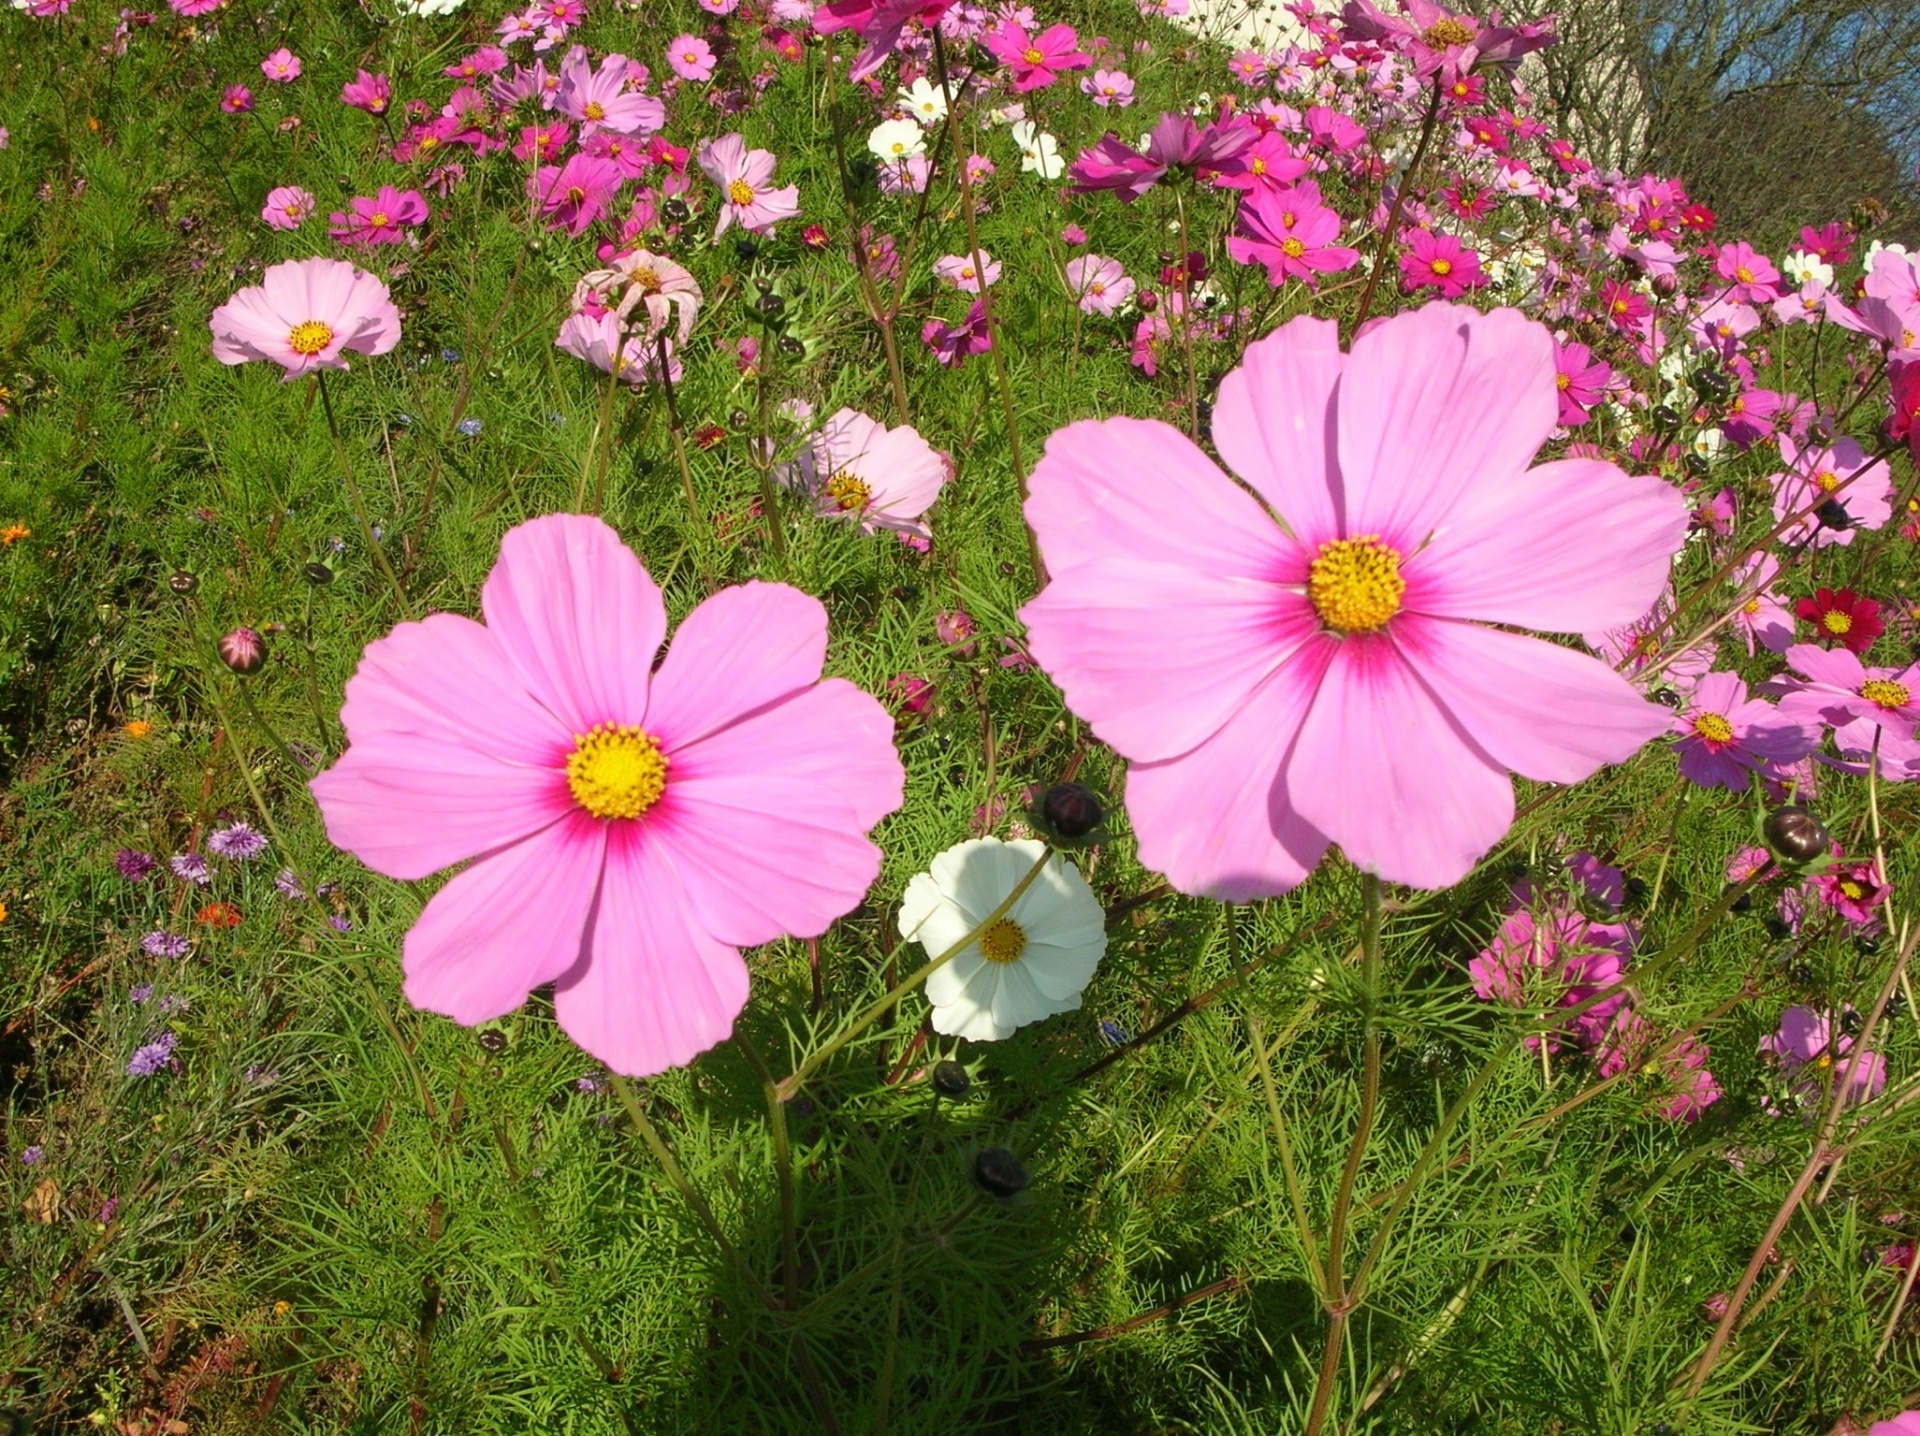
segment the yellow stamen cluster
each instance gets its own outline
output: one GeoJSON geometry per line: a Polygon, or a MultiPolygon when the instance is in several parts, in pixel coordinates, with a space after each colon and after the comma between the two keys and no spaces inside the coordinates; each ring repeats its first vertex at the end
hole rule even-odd
{"type": "Polygon", "coordinates": [[[1906,685],[1891,680],[1873,679],[1863,684],[1860,691],[1862,697],[1885,709],[1893,710],[1906,707],[1912,695],[1906,685]]]}
{"type": "Polygon", "coordinates": [[[1711,742],[1724,744],[1731,741],[1734,736],[1732,726],[1725,716],[1715,713],[1704,713],[1694,717],[1693,724],[1695,732],[1698,736],[1711,742]]]}
{"type": "Polygon", "coordinates": [[[308,320],[294,326],[288,336],[289,345],[297,354],[312,355],[322,352],[331,342],[334,332],[330,326],[320,320],[308,320]]]}
{"type": "Polygon", "coordinates": [[[744,206],[752,203],[754,196],[753,188],[743,179],[734,179],[727,184],[726,191],[730,202],[738,206],[744,206]]]}
{"type": "Polygon", "coordinates": [[[842,471],[831,476],[824,486],[824,491],[845,513],[863,510],[871,498],[871,489],[868,484],[850,472],[842,471]]]}
{"type": "Polygon", "coordinates": [[[1830,470],[1820,472],[1814,479],[1815,486],[1822,492],[1829,494],[1836,492],[1840,486],[1839,476],[1830,470]]]}
{"type": "Polygon", "coordinates": [[[1318,616],[1329,628],[1344,633],[1369,632],[1380,629],[1397,613],[1407,584],[1400,573],[1400,554],[1375,535],[1364,535],[1322,544],[1309,569],[1308,596],[1318,616]]]}
{"type": "Polygon", "coordinates": [[[1299,259],[1304,255],[1306,247],[1303,242],[1296,237],[1289,236],[1280,245],[1281,252],[1290,258],[1299,259]]]}
{"type": "Polygon", "coordinates": [[[1423,43],[1434,49],[1441,49],[1468,44],[1474,39],[1475,30],[1458,18],[1448,17],[1437,22],[1426,30],[1420,37],[1423,43]]]}
{"type": "Polygon", "coordinates": [[[1821,616],[1822,627],[1829,633],[1839,636],[1847,634],[1853,626],[1852,614],[1838,610],[1831,610],[1821,616]]]}
{"type": "Polygon", "coordinates": [[[1853,901],[1858,901],[1865,896],[1865,890],[1860,883],[1852,879],[1843,879],[1838,884],[1839,889],[1844,896],[1853,901]]]}
{"type": "Polygon", "coordinates": [[[592,816],[606,820],[638,818],[656,803],[665,789],[668,761],[655,738],[637,726],[603,723],[576,737],[576,750],[568,756],[566,767],[568,785],[575,800],[592,816]]]}
{"type": "Polygon", "coordinates": [[[1449,275],[1453,266],[1451,262],[1443,258],[1431,261],[1429,267],[1434,274],[1441,277],[1449,275]]]}
{"type": "Polygon", "coordinates": [[[1043,52],[1036,48],[1030,47],[1023,52],[1023,59],[1027,65],[1041,65],[1045,59],[1043,52]]]}
{"type": "Polygon", "coordinates": [[[584,109],[584,116],[588,121],[597,122],[604,120],[606,112],[603,106],[597,100],[588,102],[584,109]]]}
{"type": "Polygon", "coordinates": [[[1027,943],[1027,937],[1022,927],[1011,919],[1001,918],[989,925],[979,938],[978,944],[983,955],[991,962],[1002,964],[1013,962],[1021,956],[1027,943]]]}

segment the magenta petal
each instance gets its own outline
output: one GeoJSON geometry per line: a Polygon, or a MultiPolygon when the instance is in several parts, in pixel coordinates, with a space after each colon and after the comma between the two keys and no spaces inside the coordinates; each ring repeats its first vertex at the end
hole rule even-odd
{"type": "Polygon", "coordinates": [[[785,584],[755,581],[721,590],[701,603],[680,624],[654,679],[646,726],[670,752],[704,735],[818,681],[827,648],[827,614],[820,601],[785,584]]]}
{"type": "Polygon", "coordinates": [[[636,556],[601,519],[582,515],[553,514],[514,527],[503,538],[500,556],[482,590],[486,622],[527,689],[555,712],[571,733],[580,734],[600,723],[642,724],[646,716],[650,662],[665,636],[665,611],[659,590],[636,556]]]}
{"type": "Polygon", "coordinates": [[[1655,476],[1630,476],[1612,464],[1590,459],[1569,459],[1544,464],[1514,476],[1508,484],[1472,489],[1445,519],[1427,548],[1406,562],[1407,608],[1440,617],[1474,619],[1563,633],[1583,633],[1630,624],[1651,609],[1670,579],[1672,557],[1685,541],[1690,514],[1682,494],[1655,476]]]}
{"type": "Polygon", "coordinates": [[[1337,323],[1302,315],[1247,348],[1242,364],[1223,379],[1212,420],[1212,439],[1229,468],[1258,492],[1309,549],[1340,535],[1333,496],[1340,489],[1335,434],[1335,396],[1345,360],[1339,348],[1337,323]]]}
{"type": "Polygon", "coordinates": [[[1134,764],[1127,772],[1125,799],[1143,867],[1162,873],[1178,891],[1233,903],[1282,894],[1302,882],[1324,853],[1329,840],[1294,810],[1285,773],[1286,760],[1334,646],[1327,640],[1304,647],[1281,671],[1267,678],[1220,730],[1186,754],[1163,762],[1134,764]]]}
{"type": "Polygon", "coordinates": [[[1510,827],[1514,808],[1510,779],[1420,682],[1389,638],[1343,640],[1302,728],[1287,770],[1288,787],[1300,815],[1338,843],[1351,862],[1390,881],[1428,888],[1446,887],[1462,879],[1510,827]]]}
{"type": "Polygon", "coordinates": [[[1344,483],[1343,535],[1378,534],[1404,551],[1418,546],[1452,515],[1457,504],[1486,490],[1508,495],[1556,424],[1558,408],[1552,338],[1544,326],[1509,308],[1483,314],[1466,307],[1436,302],[1373,325],[1354,340],[1338,392],[1338,463],[1344,483]]]}
{"type": "Polygon", "coordinates": [[[1585,780],[1604,764],[1624,762],[1645,744],[1668,730],[1673,714],[1642,696],[1627,680],[1597,658],[1535,638],[1464,623],[1408,619],[1397,621],[1393,632],[1406,661],[1475,744],[1500,765],[1535,780],[1567,784],[1585,780]]]}
{"type": "Polygon", "coordinates": [[[389,878],[416,879],[482,852],[517,840],[557,820],[573,807],[563,769],[571,741],[559,721],[526,694],[487,628],[455,615],[434,615],[423,622],[403,624],[370,645],[346,688],[341,720],[351,743],[345,756],[311,782],[331,840],[389,878]]]}
{"type": "Polygon", "coordinates": [[[617,1074],[647,1077],[685,1063],[727,1037],[748,996],[749,974],[737,950],[707,934],[691,916],[680,878],[662,844],[644,823],[622,823],[611,827],[599,902],[586,937],[587,954],[556,983],[556,1014],[563,1031],[617,1074]]]}
{"type": "Polygon", "coordinates": [[[601,879],[607,825],[581,816],[568,819],[533,837],[482,858],[455,876],[436,894],[407,935],[404,944],[405,996],[414,1005],[470,1025],[496,1018],[518,1007],[534,987],[557,979],[580,961],[584,929],[601,879]]]}

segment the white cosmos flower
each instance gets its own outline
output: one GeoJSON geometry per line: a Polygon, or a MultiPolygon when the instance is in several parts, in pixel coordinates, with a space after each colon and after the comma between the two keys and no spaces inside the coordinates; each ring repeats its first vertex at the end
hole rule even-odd
{"type": "Polygon", "coordinates": [[[1832,287],[1834,272],[1831,266],[1817,256],[1803,251],[1795,251],[1788,254],[1782,264],[1782,272],[1793,281],[1796,286],[1803,286],[1809,282],[1816,282],[1825,287],[1832,287]]]}
{"type": "Polygon", "coordinates": [[[1010,132],[1015,143],[1022,151],[1022,171],[1036,173],[1045,181],[1055,180],[1065,172],[1066,164],[1060,157],[1057,140],[1053,135],[1039,130],[1031,121],[1021,120],[1011,124],[1010,132]]]}
{"type": "Polygon", "coordinates": [[[868,146],[871,153],[884,163],[898,164],[924,152],[925,144],[921,126],[913,119],[901,118],[882,122],[869,134],[868,146]]]}
{"type": "MultiPolygon", "coordinates": [[[[929,976],[925,986],[935,1031],[978,1041],[1003,1039],[1025,1024],[1081,1007],[1081,995],[1105,951],[1104,912],[1079,870],[1055,854],[1015,903],[974,942],[929,976]]],[[[962,940],[1006,899],[1047,849],[1034,838],[1007,842],[990,837],[967,841],[943,852],[909,882],[902,900],[898,923],[902,936],[919,942],[930,958],[941,955],[962,940]]]]}
{"type": "Polygon", "coordinates": [[[924,77],[915,81],[912,86],[898,91],[898,108],[911,116],[921,125],[930,127],[944,120],[947,112],[946,100],[943,91],[924,77]]]}

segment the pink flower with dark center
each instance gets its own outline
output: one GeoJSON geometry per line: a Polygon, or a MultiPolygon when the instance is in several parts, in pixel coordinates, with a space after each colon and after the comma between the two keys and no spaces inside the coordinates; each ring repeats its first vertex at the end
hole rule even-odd
{"type": "Polygon", "coordinates": [[[675,75],[688,82],[703,83],[711,79],[715,68],[715,55],[705,39],[686,33],[673,40],[667,48],[668,65],[675,75]]]}
{"type": "Polygon", "coordinates": [[[606,159],[575,153],[559,167],[541,166],[527,180],[527,190],[549,222],[549,227],[578,236],[610,208],[624,179],[619,166],[606,159]]]}
{"type": "Polygon", "coordinates": [[[297,79],[302,72],[302,62],[289,50],[282,46],[268,55],[262,62],[260,68],[269,81],[283,83],[297,79]]]}
{"type": "Polygon", "coordinates": [[[1250,192],[1241,203],[1235,233],[1228,238],[1228,252],[1237,262],[1265,264],[1271,284],[1276,287],[1296,278],[1314,286],[1320,274],[1342,272],[1358,263],[1358,250],[1337,244],[1341,225],[1338,214],[1322,202],[1317,183],[1305,179],[1289,189],[1250,192]]]}
{"type": "Polygon", "coordinates": [[[1589,422],[1592,409],[1598,405],[1612,376],[1611,366],[1593,357],[1589,346],[1575,342],[1555,343],[1555,362],[1560,424],[1571,429],[1589,422]]]}
{"type": "Polygon", "coordinates": [[[391,102],[391,83],[385,74],[372,74],[363,69],[358,69],[356,78],[343,86],[341,99],[344,104],[375,115],[385,114],[391,102]]]}
{"type": "Polygon", "coordinates": [[[268,226],[280,230],[289,231],[298,229],[305,220],[316,212],[317,203],[313,195],[297,186],[280,186],[268,193],[261,217],[268,226]]]}
{"type": "Polygon", "coordinates": [[[1132,297],[1136,286],[1117,259],[1095,254],[1086,254],[1070,260],[1064,269],[1069,292],[1076,296],[1080,309],[1085,313],[1111,316],[1132,297]]]}
{"type": "Polygon", "coordinates": [[[922,339],[934,352],[936,358],[943,367],[955,367],[971,356],[988,352],[991,347],[991,334],[983,302],[976,300],[961,325],[951,325],[937,318],[928,320],[922,330],[922,339]]]}
{"type": "Polygon", "coordinates": [[[828,616],[818,601],[784,584],[756,582],[721,590],[687,615],[655,671],[667,624],[660,589],[610,527],[595,517],[551,514],[510,530],[480,598],[485,623],[446,613],[403,624],[369,646],[345,693],[346,754],[311,784],[332,840],[384,875],[409,882],[466,863],[431,899],[404,941],[405,994],[414,1005],[471,1026],[512,1012],[533,989],[552,982],[557,1021],[576,1043],[618,1073],[643,1077],[685,1063],[727,1036],[750,987],[739,948],[821,932],[858,902],[879,871],[880,853],[864,834],[901,803],[904,773],[891,743],[892,722],[876,700],[840,679],[821,680],[828,616]]]}
{"type": "Polygon", "coordinates": [[[403,243],[406,229],[423,224],[429,217],[429,208],[423,196],[417,190],[399,191],[390,186],[383,186],[374,198],[354,197],[349,203],[349,213],[332,213],[330,235],[339,242],[351,246],[370,246],[403,243]]]}
{"type": "Polygon", "coordinates": [[[771,152],[758,149],[748,150],[741,134],[730,134],[702,144],[698,158],[699,167],[720,190],[723,200],[715,230],[716,238],[735,223],[756,234],[770,234],[775,223],[797,216],[801,209],[795,184],[776,189],[772,184],[776,160],[771,152]]]}
{"type": "Polygon", "coordinates": [[[1408,252],[1401,256],[1400,266],[1403,283],[1410,291],[1432,287],[1444,298],[1454,298],[1486,285],[1487,277],[1481,269],[1478,254],[1453,235],[1433,233],[1423,229],[1414,229],[1408,236],[1408,252]]]}
{"type": "Polygon", "coordinates": [[[1701,679],[1686,697],[1686,708],[1672,720],[1681,775],[1701,787],[1719,787],[1741,793],[1750,787],[1753,773],[1779,769],[1805,758],[1823,739],[1823,726],[1801,715],[1782,712],[1763,700],[1749,698],[1746,685],[1735,673],[1712,672],[1701,679]]]}
{"type": "Polygon", "coordinates": [[[791,466],[789,481],[813,496],[818,515],[856,523],[867,533],[890,530],[926,538],[931,534],[922,516],[937,498],[949,475],[948,465],[910,425],[891,428],[860,412],[843,408],[830,417],[813,436],[803,462],[791,466]]]}
{"type": "Polygon", "coordinates": [[[1023,93],[1051,85],[1062,73],[1087,68],[1091,63],[1090,56],[1078,50],[1077,36],[1071,25],[1057,24],[1033,36],[1018,23],[1008,22],[998,28],[986,31],[979,37],[987,49],[1009,69],[1013,91],[1023,93]]]}
{"type": "Polygon", "coordinates": [[[283,365],[286,380],[323,368],[349,369],[343,355],[348,350],[372,356],[387,353],[399,342],[401,317],[380,280],[348,263],[326,258],[312,258],[273,265],[264,272],[261,285],[242,289],[210,315],[213,356],[229,365],[264,359],[283,365]]]}
{"type": "Polygon", "coordinates": [[[1628,624],[1661,594],[1688,524],[1685,500],[1665,483],[1586,458],[1528,466],[1557,420],[1551,334],[1517,313],[1434,304],[1371,324],[1343,355],[1334,322],[1301,316],[1254,345],[1220,388],[1212,425],[1216,450],[1258,501],[1170,425],[1126,418],[1078,422],[1054,434],[1033,474],[1026,511],[1052,579],[1022,611],[1033,653],[1063,690],[1068,705],[1131,764],[1125,792],[1143,863],[1183,891],[1238,902],[1291,890],[1335,841],[1351,862],[1390,881],[1437,888],[1458,881],[1506,831],[1514,811],[1509,769],[1540,781],[1577,782],[1666,730],[1670,716],[1593,658],[1507,629],[1510,624],[1563,632],[1628,624]]]}

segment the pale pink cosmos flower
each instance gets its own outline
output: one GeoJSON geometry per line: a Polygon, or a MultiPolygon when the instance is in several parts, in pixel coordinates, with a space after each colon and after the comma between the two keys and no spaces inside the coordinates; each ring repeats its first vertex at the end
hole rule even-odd
{"type": "Polygon", "coordinates": [[[1736,580],[1737,593],[1746,596],[1739,601],[1734,623],[1744,640],[1748,656],[1753,656],[1757,644],[1772,652],[1782,653],[1794,642],[1796,630],[1794,615],[1771,591],[1778,573],[1778,562],[1772,555],[1763,553],[1741,571],[1736,580]]]}
{"type": "Polygon", "coordinates": [[[1773,474],[1775,523],[1784,523],[1790,515],[1801,515],[1782,535],[1785,542],[1810,543],[1815,547],[1850,544],[1856,528],[1880,529],[1892,515],[1893,489],[1889,464],[1883,459],[1871,459],[1859,443],[1850,437],[1839,437],[1828,447],[1801,451],[1790,436],[1781,433],[1778,441],[1785,472],[1773,474]],[[1822,520],[1819,507],[1829,501],[1839,504],[1847,522],[1842,527],[1822,520]]]}
{"type": "Polygon", "coordinates": [[[349,369],[343,354],[349,350],[371,356],[387,353],[398,343],[401,327],[399,312],[381,281],[347,262],[319,257],[277,264],[266,269],[261,284],[240,290],[210,315],[213,356],[228,365],[266,359],[284,366],[286,380],[323,368],[349,369]]]}
{"type": "Polygon", "coordinates": [[[678,316],[677,341],[684,345],[703,303],[703,292],[691,272],[670,258],[643,249],[617,256],[607,268],[587,272],[576,285],[571,306],[577,314],[595,304],[614,313],[624,323],[633,324],[636,309],[642,311],[643,319],[635,326],[649,343],[678,316]]]}
{"type": "Polygon", "coordinates": [[[1660,595],[1688,523],[1685,499],[1655,477],[1633,477],[1596,458],[1529,465],[1557,419],[1552,336],[1519,313],[1434,304],[1372,324],[1343,355],[1334,322],[1302,316],[1254,345],[1221,387],[1212,425],[1217,450],[1251,495],[1170,425],[1127,418],[1077,422],[1051,436],[1025,508],[1052,579],[1022,612],[1033,652],[1079,716],[1131,763],[1125,794],[1143,862],[1185,892],[1241,902],[1296,887],[1334,841],[1357,866],[1395,882],[1438,888],[1457,882],[1507,830],[1515,807],[1508,772],[1568,784],[1627,757],[1666,728],[1670,716],[1589,655],[1508,630],[1513,625],[1566,633],[1629,623],[1660,595]]]}
{"type": "Polygon", "coordinates": [[[1778,771],[1808,756],[1823,738],[1823,726],[1805,716],[1779,710],[1762,699],[1748,697],[1747,685],[1736,674],[1719,670],[1702,677],[1686,697],[1684,710],[1674,717],[1672,727],[1682,776],[1697,785],[1745,792],[1751,785],[1753,774],[1778,771]]]}
{"type": "Polygon", "coordinates": [[[753,233],[770,234],[775,223],[799,215],[798,186],[771,187],[776,160],[770,151],[746,148],[744,138],[735,132],[705,143],[699,149],[698,162],[705,175],[722,191],[723,201],[715,230],[716,238],[736,222],[753,233]]]}
{"type": "Polygon", "coordinates": [[[414,1005],[471,1026],[515,1010],[533,988],[553,982],[557,1021],[574,1041],[617,1073],[643,1077],[686,1062],[726,1037],[749,992],[740,949],[787,936],[816,936],[857,903],[879,871],[880,851],[864,834],[901,803],[904,773],[892,743],[892,722],[878,701],[841,679],[821,679],[828,619],[820,602],[783,583],[753,582],[721,590],[686,617],[654,672],[667,623],[661,592],[634,554],[601,519],[558,513],[511,529],[480,597],[484,623],[448,613],[402,624],[369,646],[345,693],[346,754],[311,784],[333,842],[384,875],[409,882],[466,862],[430,901],[404,941],[405,994],[414,1005]]]}
{"type": "Polygon", "coordinates": [[[194,18],[217,11],[225,4],[225,0],[169,0],[170,7],[177,13],[187,18],[194,18]]]}
{"type": "Polygon", "coordinates": [[[715,55],[705,40],[695,35],[683,34],[670,43],[667,49],[668,64],[676,76],[691,82],[704,82],[712,78],[715,66],[715,55]]]}
{"type": "Polygon", "coordinates": [[[950,473],[947,463],[909,424],[891,428],[858,411],[843,408],[830,417],[814,435],[808,450],[782,474],[783,481],[813,495],[819,515],[858,523],[865,533],[891,530],[921,538],[931,537],[923,516],[936,500],[950,473]]]}
{"type": "Polygon", "coordinates": [[[1761,1037],[1760,1050],[1778,1061],[1783,1075],[1794,1082],[1793,1093],[1805,1107],[1818,1105],[1830,1084],[1844,1079],[1848,1084],[1844,1105],[1853,1106],[1872,1099],[1883,1089],[1886,1077],[1886,1059],[1869,1049],[1853,1056],[1854,1037],[1836,1028],[1831,1015],[1803,1005],[1785,1009],[1776,1032],[1761,1037]]]}
{"type": "Polygon", "coordinates": [[[1097,106],[1129,107],[1134,101],[1135,81],[1123,71],[1096,69],[1091,75],[1081,79],[1080,88],[1097,106]]]}
{"type": "Polygon", "coordinates": [[[1064,268],[1068,291],[1075,295],[1082,312],[1110,317],[1133,296],[1136,286],[1117,259],[1095,254],[1086,254],[1070,260],[1064,268]]]}
{"type": "MultiPolygon", "coordinates": [[[[575,312],[563,320],[556,337],[555,346],[635,388],[659,375],[658,345],[645,334],[630,332],[626,324],[610,310],[575,312]]],[[[676,383],[680,377],[679,358],[668,343],[668,377],[676,383]]]]}
{"type": "Polygon", "coordinates": [[[280,230],[289,231],[298,229],[306,219],[316,212],[317,202],[312,194],[296,186],[280,186],[269,192],[261,214],[262,220],[270,227],[280,230]]]}
{"type": "Polygon", "coordinates": [[[302,62],[290,50],[283,46],[268,55],[262,62],[260,68],[270,82],[285,83],[298,78],[302,72],[302,62]]]}
{"type": "Polygon", "coordinates": [[[561,64],[562,81],[555,104],[562,114],[579,122],[582,141],[602,130],[647,137],[664,127],[667,113],[662,99],[627,89],[628,59],[623,55],[611,54],[604,57],[597,72],[584,53],[570,54],[561,64]]]}
{"type": "Polygon", "coordinates": [[[984,249],[979,252],[980,265],[984,266],[984,285],[981,269],[975,266],[973,255],[947,255],[936,261],[931,268],[934,277],[964,292],[978,294],[984,288],[996,284],[1001,276],[1002,266],[984,249]]]}

